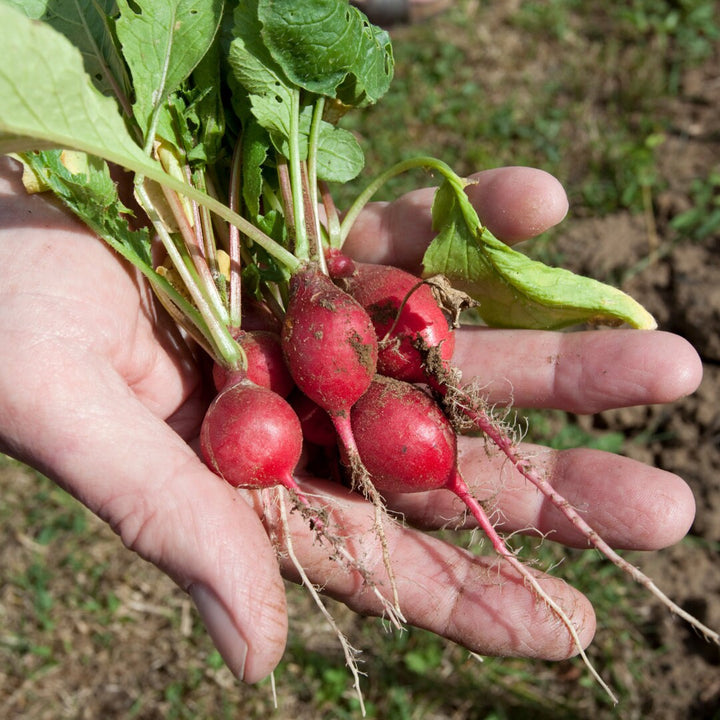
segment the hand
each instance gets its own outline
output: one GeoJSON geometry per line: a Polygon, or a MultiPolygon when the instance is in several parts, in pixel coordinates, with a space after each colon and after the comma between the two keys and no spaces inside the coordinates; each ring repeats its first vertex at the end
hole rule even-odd
{"type": "MultiPolygon", "coordinates": [[[[275,554],[260,519],[262,499],[257,493],[238,493],[206,469],[192,449],[205,406],[198,368],[133,272],[80,224],[42,197],[25,195],[16,166],[4,157],[0,162],[0,332],[5,350],[0,373],[0,449],[45,472],[111,525],[126,545],[167,573],[192,596],[209,631],[233,673],[251,683],[269,674],[283,653],[287,629],[285,597],[275,554]]],[[[475,373],[489,388],[491,401],[506,401],[511,386],[516,406],[558,407],[588,413],[609,407],[670,401],[694,390],[700,381],[700,363],[692,348],[679,337],[659,332],[612,331],[571,334],[511,331],[464,330],[459,333],[456,360],[468,377],[475,373]]],[[[557,623],[510,570],[414,530],[391,527],[388,536],[401,603],[408,621],[454,640],[477,652],[560,658],[574,653],[573,645],[557,633],[557,623]]],[[[657,549],[681,539],[693,519],[694,503],[687,486],[675,476],[620,457],[587,450],[558,452],[522,447],[546,468],[551,480],[615,546],[657,549]]],[[[483,219],[500,238],[514,242],[539,233],[562,219],[567,208],[563,190],[545,172],[505,168],[480,174],[470,193],[483,219]]],[[[460,462],[465,476],[480,498],[495,496],[505,531],[532,526],[562,542],[581,545],[579,536],[544,503],[535,491],[486,457],[482,441],[462,440],[460,462]]],[[[429,191],[418,191],[390,205],[373,205],[357,224],[346,248],[358,258],[416,267],[429,237],[429,191]]],[[[378,601],[353,575],[340,572],[295,513],[293,545],[309,576],[360,613],[380,612],[378,601]]],[[[460,506],[446,492],[391,498],[392,505],[421,527],[437,527],[462,514],[460,506]]],[[[333,499],[348,538],[371,537],[372,513],[367,502],[326,481],[304,481],[333,499]]],[[[542,583],[578,624],[584,644],[595,631],[593,611],[584,597],[555,578],[542,583]]],[[[383,572],[377,555],[367,561],[383,572]]]]}

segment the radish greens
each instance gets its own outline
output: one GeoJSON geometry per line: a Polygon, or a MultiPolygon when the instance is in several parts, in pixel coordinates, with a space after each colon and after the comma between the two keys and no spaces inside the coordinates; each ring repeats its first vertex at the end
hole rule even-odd
{"type": "MultiPolygon", "coordinates": [[[[191,248],[198,241],[204,246],[214,281],[179,270],[193,287],[166,293],[163,299],[205,345],[218,352],[208,327],[224,319],[196,300],[192,312],[176,295],[227,300],[225,284],[231,280],[217,271],[216,254],[237,231],[218,232],[205,213],[217,214],[246,238],[232,246],[255,293],[283,297],[288,277],[300,261],[314,258],[322,262],[323,247],[340,246],[352,223],[340,225],[327,184],[348,182],[363,172],[363,152],[354,135],[338,124],[346,112],[377,102],[389,88],[393,73],[393,54],[388,32],[370,24],[360,11],[343,0],[252,0],[240,4],[218,0],[158,0],[140,5],[127,0],[79,3],[71,0],[0,3],[0,45],[7,60],[0,70],[0,152],[18,154],[81,218],[155,282],[163,285],[146,254],[138,253],[137,233],[128,227],[128,214],[105,180],[102,198],[93,196],[99,177],[109,177],[104,161],[134,173],[137,197],[175,261],[187,267],[191,249],[175,252],[171,246],[191,248]],[[84,172],[71,173],[58,155],[33,153],[55,149],[87,153],[84,172]],[[317,207],[323,202],[330,211],[321,224],[317,207]],[[196,228],[194,217],[206,219],[196,228]]],[[[634,300],[612,287],[531,260],[496,240],[477,218],[464,193],[465,181],[435,159],[415,158],[372,179],[348,215],[354,219],[387,176],[421,166],[440,172],[444,180],[436,196],[433,219],[437,235],[423,259],[427,275],[443,274],[478,301],[480,317],[490,326],[558,327],[586,321],[654,328],[654,321],[634,300]]]]}

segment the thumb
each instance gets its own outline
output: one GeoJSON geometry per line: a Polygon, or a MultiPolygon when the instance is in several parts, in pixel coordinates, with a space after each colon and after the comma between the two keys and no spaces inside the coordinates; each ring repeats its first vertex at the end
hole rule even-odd
{"type": "Polygon", "coordinates": [[[44,368],[45,377],[55,377],[55,381],[44,385],[41,393],[24,387],[24,396],[33,399],[33,403],[11,402],[14,418],[10,452],[45,472],[113,527],[127,547],[156,565],[191,595],[211,636],[232,672],[243,681],[256,682],[270,673],[282,656],[288,631],[284,589],[275,555],[258,515],[236,491],[209,471],[184,441],[128,391],[127,384],[99,359],[86,355],[74,364],[69,357],[44,368]]]}

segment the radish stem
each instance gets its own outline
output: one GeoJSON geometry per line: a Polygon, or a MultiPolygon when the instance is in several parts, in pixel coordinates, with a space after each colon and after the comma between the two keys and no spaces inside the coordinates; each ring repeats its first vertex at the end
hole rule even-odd
{"type": "Polygon", "coordinates": [[[138,198],[151,221],[159,237],[175,268],[181,277],[196,306],[207,325],[208,335],[207,339],[212,344],[217,356],[222,358],[232,367],[246,367],[245,353],[232,337],[224,322],[219,318],[205,296],[201,291],[196,279],[178,249],[160,217],[154,204],[145,187],[144,178],[136,183],[136,191],[138,198]]]}
{"type": "MultiPolygon", "coordinates": [[[[240,235],[239,230],[236,226],[231,224],[229,228],[228,244],[230,261],[229,276],[229,314],[230,326],[236,328],[241,327],[241,264],[240,235]]],[[[238,212],[239,202],[240,167],[242,159],[241,143],[238,139],[233,153],[230,179],[229,206],[234,212],[238,212]]]]}
{"type": "Polygon", "coordinates": [[[423,168],[437,171],[456,186],[462,187],[466,182],[456,174],[449,165],[435,158],[424,156],[420,156],[402,161],[392,166],[378,176],[359,194],[346,213],[342,222],[340,232],[341,243],[345,241],[357,217],[366,205],[380,188],[389,180],[396,176],[413,169],[423,168]]]}
{"type": "Polygon", "coordinates": [[[305,218],[300,151],[299,144],[299,133],[300,95],[299,90],[294,89],[291,96],[289,144],[289,168],[295,235],[295,256],[301,260],[306,260],[310,258],[305,218]]]}
{"type": "Polygon", "coordinates": [[[317,158],[319,137],[325,100],[321,96],[316,102],[313,113],[308,142],[308,192],[310,205],[312,213],[313,234],[316,245],[315,251],[316,259],[322,271],[327,275],[327,268],[322,240],[318,211],[318,195],[317,158]]]}

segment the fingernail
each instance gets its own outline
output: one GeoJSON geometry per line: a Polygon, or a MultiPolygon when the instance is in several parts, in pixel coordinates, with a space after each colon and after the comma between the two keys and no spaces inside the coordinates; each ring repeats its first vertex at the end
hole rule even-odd
{"type": "Polygon", "coordinates": [[[188,591],[196,606],[210,636],[231,671],[240,681],[244,681],[245,667],[248,651],[247,642],[232,619],[225,605],[210,588],[202,584],[193,584],[188,591]]]}

